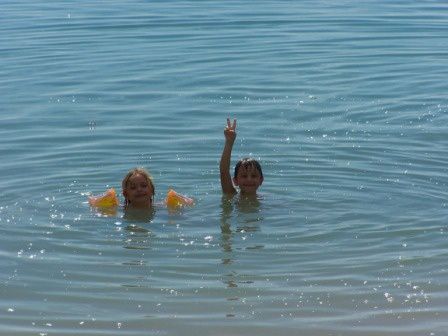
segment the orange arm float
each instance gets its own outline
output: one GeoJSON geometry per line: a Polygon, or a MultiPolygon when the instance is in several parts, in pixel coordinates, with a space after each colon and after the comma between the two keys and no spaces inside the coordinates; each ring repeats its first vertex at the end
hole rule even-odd
{"type": "Polygon", "coordinates": [[[115,207],[119,205],[119,201],[115,191],[113,188],[107,190],[104,194],[97,196],[90,196],[88,200],[90,205],[90,206],[102,208],[113,207],[115,207]]]}
{"type": "Polygon", "coordinates": [[[193,199],[180,194],[171,189],[170,189],[167,194],[165,201],[167,207],[172,208],[177,208],[185,206],[191,206],[195,203],[193,199]]]}

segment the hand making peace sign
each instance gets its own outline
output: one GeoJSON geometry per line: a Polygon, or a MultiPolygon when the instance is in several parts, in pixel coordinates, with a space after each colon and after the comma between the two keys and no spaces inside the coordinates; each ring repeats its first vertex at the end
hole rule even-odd
{"type": "Polygon", "coordinates": [[[236,119],[233,120],[233,124],[232,125],[229,118],[227,118],[227,126],[224,130],[225,140],[233,143],[236,137],[236,119]]]}

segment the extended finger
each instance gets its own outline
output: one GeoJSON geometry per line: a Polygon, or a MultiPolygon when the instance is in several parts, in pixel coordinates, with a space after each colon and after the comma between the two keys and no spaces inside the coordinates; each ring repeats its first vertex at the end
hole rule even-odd
{"type": "Polygon", "coordinates": [[[237,122],[235,118],[233,121],[232,129],[235,130],[236,128],[236,124],[237,122]]]}
{"type": "Polygon", "coordinates": [[[227,118],[227,128],[231,128],[230,120],[231,119],[227,118]]]}

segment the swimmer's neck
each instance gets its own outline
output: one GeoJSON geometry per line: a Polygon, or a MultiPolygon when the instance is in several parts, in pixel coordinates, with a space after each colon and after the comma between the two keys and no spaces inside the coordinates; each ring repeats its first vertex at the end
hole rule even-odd
{"type": "Polygon", "coordinates": [[[152,203],[146,204],[134,204],[130,203],[125,206],[125,209],[132,210],[145,210],[154,208],[152,203]]]}

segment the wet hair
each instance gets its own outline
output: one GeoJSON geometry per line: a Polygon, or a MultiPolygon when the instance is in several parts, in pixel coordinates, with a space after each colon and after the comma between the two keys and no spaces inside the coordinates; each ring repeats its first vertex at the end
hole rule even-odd
{"type": "Polygon", "coordinates": [[[260,164],[256,159],[252,158],[242,158],[244,159],[240,159],[237,163],[234,170],[234,177],[236,178],[238,174],[239,169],[242,167],[246,169],[250,167],[255,168],[259,173],[261,178],[263,178],[263,176],[262,169],[260,164]]]}
{"type": "MultiPolygon", "coordinates": [[[[123,192],[127,189],[127,185],[129,181],[133,176],[137,175],[141,175],[145,178],[148,183],[152,188],[152,195],[153,197],[155,193],[155,189],[152,177],[146,169],[140,167],[136,167],[138,168],[131,169],[123,179],[122,182],[122,188],[123,192]]],[[[125,206],[129,205],[129,200],[128,200],[125,195],[125,206]]]]}

